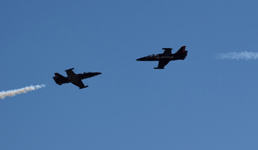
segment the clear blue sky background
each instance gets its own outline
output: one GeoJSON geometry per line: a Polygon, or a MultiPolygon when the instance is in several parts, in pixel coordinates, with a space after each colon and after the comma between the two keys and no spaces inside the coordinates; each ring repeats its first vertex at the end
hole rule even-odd
{"type": "Polygon", "coordinates": [[[258,149],[258,99],[257,60],[222,60],[213,58],[219,53],[248,51],[257,52],[258,27],[257,10],[258,1],[252,0],[219,0],[215,1],[199,0],[132,0],[128,1],[110,0],[79,0],[75,1],[61,0],[47,0],[43,1],[27,0],[0,1],[0,47],[1,51],[0,60],[1,68],[0,91],[20,88],[33,84],[46,84],[45,88],[12,97],[8,97],[0,101],[0,150],[54,150],[58,149],[67,150],[75,149],[102,150],[200,150],[237,150],[258,149]],[[162,70],[154,70],[158,62],[137,62],[136,59],[154,53],[161,53],[163,47],[172,47],[174,52],[183,45],[187,45],[188,55],[184,61],[177,61],[171,62],[162,70]],[[83,81],[88,88],[80,90],[76,86],[69,84],[60,86],[56,85],[52,78],[55,72],[65,75],[65,70],[73,67],[78,74],[85,71],[100,72],[104,74],[83,81]]]}

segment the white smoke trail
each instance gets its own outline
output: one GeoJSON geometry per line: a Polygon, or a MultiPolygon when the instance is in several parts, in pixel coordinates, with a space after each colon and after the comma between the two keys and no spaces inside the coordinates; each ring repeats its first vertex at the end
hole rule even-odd
{"type": "Polygon", "coordinates": [[[25,87],[20,89],[10,90],[8,91],[4,91],[0,92],[0,98],[3,99],[8,96],[10,97],[14,96],[18,94],[26,93],[26,92],[35,90],[39,89],[43,87],[45,87],[45,86],[43,83],[42,85],[38,85],[34,86],[33,85],[25,87]]]}
{"type": "Polygon", "coordinates": [[[238,53],[234,52],[226,53],[217,54],[219,55],[215,58],[220,59],[235,59],[237,60],[242,59],[247,60],[254,59],[258,59],[258,52],[249,52],[246,51],[238,53]]]}

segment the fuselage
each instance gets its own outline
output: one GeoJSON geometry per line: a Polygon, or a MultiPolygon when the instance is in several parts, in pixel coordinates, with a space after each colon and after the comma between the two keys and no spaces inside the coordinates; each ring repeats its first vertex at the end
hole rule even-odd
{"type": "Polygon", "coordinates": [[[76,74],[72,71],[67,71],[67,77],[70,81],[72,83],[76,85],[78,82],[81,82],[81,80],[78,76],[77,74],[76,74]]]}
{"type": "Polygon", "coordinates": [[[154,61],[167,60],[171,61],[172,60],[177,60],[182,59],[182,56],[177,55],[173,54],[169,55],[159,54],[156,55],[152,54],[154,55],[150,55],[143,57],[142,57],[136,60],[139,61],[154,61]]]}

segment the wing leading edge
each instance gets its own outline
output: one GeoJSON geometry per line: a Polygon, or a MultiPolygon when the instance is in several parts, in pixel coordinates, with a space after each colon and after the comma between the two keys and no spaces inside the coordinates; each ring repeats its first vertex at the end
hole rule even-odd
{"type": "Polygon", "coordinates": [[[86,86],[83,84],[82,80],[76,80],[78,81],[73,81],[72,83],[77,86],[81,89],[88,87],[88,85],[86,86]]]}

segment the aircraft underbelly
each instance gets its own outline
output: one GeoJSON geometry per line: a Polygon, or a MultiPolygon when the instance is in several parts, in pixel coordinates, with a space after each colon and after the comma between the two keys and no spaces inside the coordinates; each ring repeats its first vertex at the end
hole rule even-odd
{"type": "Polygon", "coordinates": [[[73,80],[72,83],[73,84],[77,86],[82,87],[84,86],[83,82],[80,80],[73,80]]]}
{"type": "Polygon", "coordinates": [[[151,58],[146,58],[145,61],[159,61],[160,59],[160,57],[155,57],[151,58]]]}
{"type": "Polygon", "coordinates": [[[72,83],[75,85],[79,86],[84,83],[82,83],[82,82],[77,75],[71,75],[73,76],[68,76],[68,78],[71,82],[72,83]]]}
{"type": "Polygon", "coordinates": [[[80,81],[79,78],[69,78],[69,80],[73,83],[78,83],[80,81]]]}

